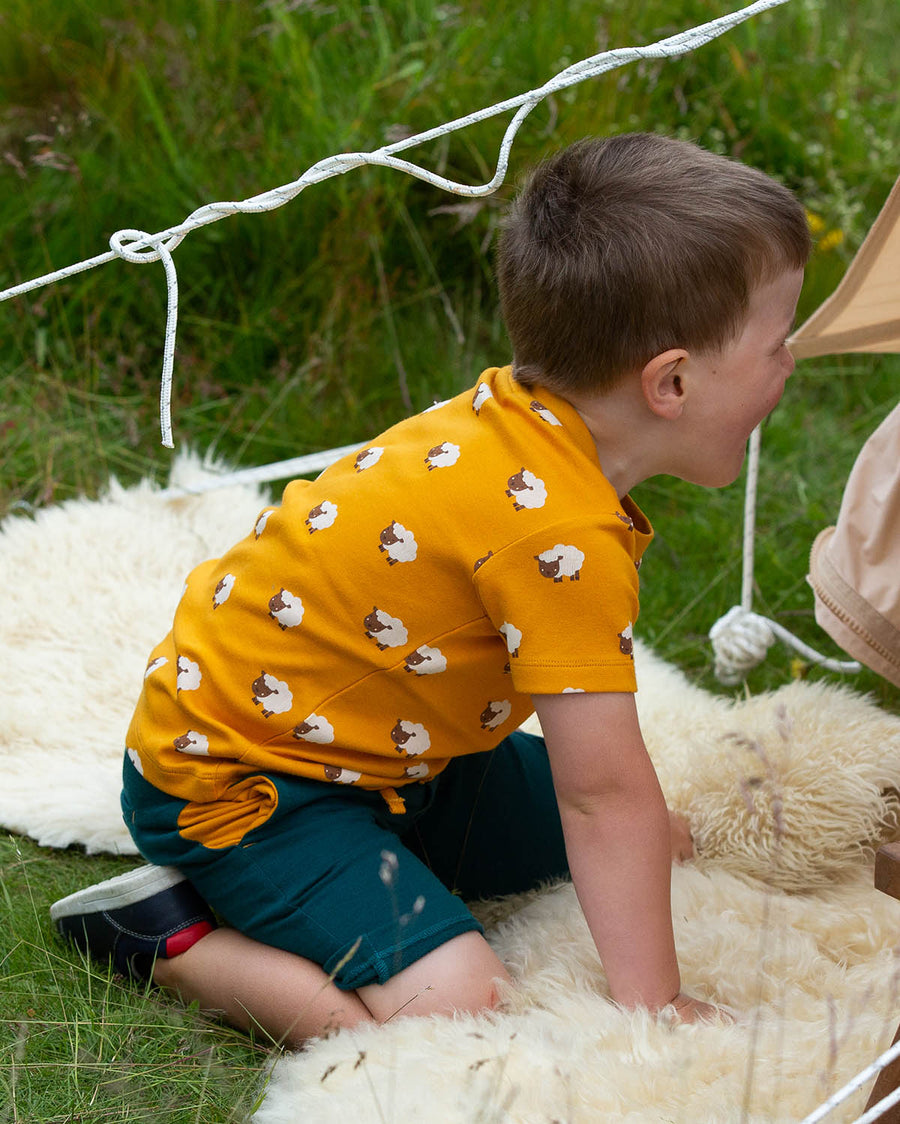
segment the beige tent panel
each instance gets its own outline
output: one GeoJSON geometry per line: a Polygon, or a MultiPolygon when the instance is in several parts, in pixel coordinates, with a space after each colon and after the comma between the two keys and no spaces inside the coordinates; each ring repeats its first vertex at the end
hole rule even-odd
{"type": "Polygon", "coordinates": [[[879,215],[836,290],[789,339],[788,346],[796,359],[823,355],[851,352],[900,353],[900,179],[898,179],[879,215]]]}

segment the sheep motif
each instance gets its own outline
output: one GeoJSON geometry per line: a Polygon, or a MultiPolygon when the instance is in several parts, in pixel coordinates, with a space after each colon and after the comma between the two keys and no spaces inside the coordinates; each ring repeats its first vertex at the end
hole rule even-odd
{"type": "Polygon", "coordinates": [[[452,466],[458,461],[461,449],[458,445],[449,442],[445,442],[430,449],[424,460],[429,472],[436,468],[452,466]]]}
{"type": "Polygon", "coordinates": [[[633,624],[630,620],[627,626],[622,632],[617,634],[619,641],[620,652],[624,655],[633,657],[633,624]]]}
{"type": "Polygon", "coordinates": [[[144,675],[144,679],[148,678],[155,671],[168,664],[168,660],[165,656],[160,656],[151,661],[147,666],[144,675]]]}
{"type": "Polygon", "coordinates": [[[177,661],[176,691],[189,691],[198,689],[202,679],[202,673],[197,663],[180,654],[177,661]]]}
{"type": "Polygon", "coordinates": [[[631,517],[617,510],[615,514],[618,519],[625,524],[629,531],[634,531],[634,522],[631,517]]]}
{"type": "Polygon", "coordinates": [[[354,783],[360,779],[361,773],[351,770],[339,767],[328,765],[324,765],[323,767],[326,780],[344,784],[350,784],[354,783]]]}
{"type": "Polygon", "coordinates": [[[384,451],[383,447],[372,446],[361,451],[357,456],[354,462],[354,467],[358,473],[363,471],[375,465],[380,459],[384,451]]]}
{"type": "Polygon", "coordinates": [[[279,626],[282,631],[299,625],[302,621],[304,614],[304,608],[301,598],[287,590],[283,588],[268,601],[269,615],[279,626]]]}
{"type": "Polygon", "coordinates": [[[585,693],[585,690],[583,688],[569,687],[565,687],[561,693],[585,693]]]}
{"type": "Polygon", "coordinates": [[[511,658],[518,658],[522,637],[522,632],[509,622],[504,622],[500,627],[498,631],[505,639],[508,652],[511,658]]]}
{"type": "Polygon", "coordinates": [[[482,729],[487,729],[494,730],[505,721],[511,715],[511,705],[508,700],[490,701],[480,715],[480,722],[482,729]]]}
{"type": "Polygon", "coordinates": [[[204,735],[193,730],[188,730],[186,733],[174,739],[173,744],[174,748],[180,752],[191,755],[208,755],[209,751],[209,745],[208,738],[204,735]]]}
{"type": "Polygon", "coordinates": [[[446,670],[447,664],[446,658],[438,648],[423,645],[406,656],[405,665],[405,671],[414,672],[418,675],[438,674],[446,670]]]}
{"type": "Polygon", "coordinates": [[[445,400],[436,400],[428,407],[422,411],[423,414],[432,412],[446,405],[448,400],[444,399],[445,400]]]}
{"type": "Polygon", "coordinates": [[[514,510],[519,511],[525,509],[537,509],[543,507],[547,498],[547,491],[543,480],[537,477],[530,471],[523,467],[519,472],[509,477],[505,494],[514,500],[514,510]]]}
{"type": "Polygon", "coordinates": [[[305,522],[310,534],[331,526],[335,522],[338,512],[337,505],[330,501],[326,500],[310,510],[305,522]]]}
{"type": "Polygon", "coordinates": [[[212,600],[214,610],[227,601],[231,594],[236,579],[234,574],[228,572],[220,579],[215,588],[212,600]]]}
{"type": "Polygon", "coordinates": [[[570,545],[556,544],[555,546],[534,557],[538,563],[541,576],[551,578],[556,583],[561,583],[566,576],[571,581],[580,580],[580,570],[583,565],[585,556],[578,548],[570,545]]]}
{"type": "Polygon", "coordinates": [[[429,766],[426,762],[420,762],[415,764],[405,767],[404,772],[407,778],[421,780],[428,776],[430,771],[429,766]]]}
{"type": "Polygon", "coordinates": [[[388,564],[392,566],[400,562],[408,562],[414,560],[417,554],[417,544],[413,533],[395,521],[379,533],[379,551],[387,554],[388,564]]]}
{"type": "Polygon", "coordinates": [[[139,774],[143,777],[144,773],[143,765],[137,751],[130,747],[126,747],[126,755],[139,774]]]}
{"type": "Polygon", "coordinates": [[[390,615],[374,606],[372,612],[365,617],[363,622],[366,636],[375,641],[378,647],[382,651],[389,647],[397,647],[406,644],[408,637],[407,630],[402,621],[390,615]]]}
{"type": "Polygon", "coordinates": [[[265,511],[260,515],[255,525],[255,537],[257,541],[263,532],[270,517],[273,513],[275,509],[273,508],[265,511]]]}
{"type": "Polygon", "coordinates": [[[480,410],[489,399],[493,398],[492,391],[488,385],[480,382],[476,388],[472,401],[472,408],[477,415],[480,414],[480,410]]]}
{"type": "Polygon", "coordinates": [[[290,710],[293,704],[293,697],[288,684],[262,670],[259,677],[255,679],[251,685],[253,703],[262,707],[262,716],[268,718],[277,713],[284,713],[290,710]]]}
{"type": "Polygon", "coordinates": [[[295,739],[320,744],[331,744],[334,740],[334,729],[330,722],[322,716],[312,713],[302,722],[295,726],[292,732],[295,739]]]}
{"type": "Polygon", "coordinates": [[[561,426],[562,424],[558,418],[546,407],[538,400],[532,400],[530,404],[531,411],[537,414],[547,423],[554,426],[561,426]]]}
{"type": "Polygon", "coordinates": [[[417,756],[427,751],[430,746],[430,735],[422,724],[399,719],[390,734],[398,753],[405,753],[409,756],[417,756]]]}

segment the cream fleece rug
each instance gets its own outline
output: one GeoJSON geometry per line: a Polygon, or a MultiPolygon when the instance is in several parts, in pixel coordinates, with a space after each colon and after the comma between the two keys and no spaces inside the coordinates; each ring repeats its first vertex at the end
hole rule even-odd
{"type": "MultiPolygon", "coordinates": [[[[900,1013],[900,989],[895,950],[900,940],[900,904],[872,889],[872,846],[899,833],[900,720],[841,687],[793,683],[772,694],[733,701],[694,688],[678,671],[638,648],[639,703],[645,734],[670,804],[691,819],[700,857],[673,874],[674,914],[684,985],[692,993],[730,1005],[739,1015],[734,1026],[673,1027],[618,1010],[606,1000],[604,979],[570,885],[481,907],[492,943],[516,980],[499,1012],[486,1018],[395,1019],[382,1028],[341,1033],[277,1061],[253,1124],[390,1124],[419,1120],[432,1124],[592,1124],[597,1121],[768,1124],[800,1120],[889,1044],[900,1013]]],[[[5,593],[0,628],[0,824],[50,847],[80,843],[89,851],[134,852],[117,812],[123,735],[150,650],[167,628],[187,569],[242,537],[268,498],[253,488],[231,488],[172,501],[148,484],[125,490],[113,482],[99,501],[79,500],[0,524],[0,585],[5,593]]],[[[181,457],[172,482],[187,486],[205,474],[196,459],[181,457]]],[[[858,1116],[869,1090],[863,1089],[827,1119],[847,1122],[858,1116]]]]}

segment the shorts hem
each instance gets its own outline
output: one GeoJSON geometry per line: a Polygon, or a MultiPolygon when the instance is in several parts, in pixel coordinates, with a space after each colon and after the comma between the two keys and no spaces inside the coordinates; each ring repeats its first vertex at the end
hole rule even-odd
{"type": "Polygon", "coordinates": [[[455,937],[472,931],[484,934],[484,927],[471,914],[448,923],[437,925],[417,934],[407,942],[400,942],[386,951],[375,948],[368,936],[362,935],[357,953],[347,959],[347,963],[341,966],[341,959],[347,956],[347,952],[334,956],[323,967],[340,991],[349,991],[373,984],[384,984],[401,971],[455,937]]]}

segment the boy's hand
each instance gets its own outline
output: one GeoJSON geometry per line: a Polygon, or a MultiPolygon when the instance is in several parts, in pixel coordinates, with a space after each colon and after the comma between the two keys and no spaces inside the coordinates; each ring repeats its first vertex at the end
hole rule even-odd
{"type": "Polygon", "coordinates": [[[694,856],[693,839],[688,821],[685,817],[669,809],[669,818],[672,858],[673,862],[680,863],[690,860],[694,856]]]}
{"type": "Polygon", "coordinates": [[[734,1023],[734,1018],[727,1010],[694,998],[684,993],[679,993],[664,1011],[674,1010],[675,1020],[679,1023],[689,1024],[698,1022],[709,1023],[719,1022],[727,1025],[734,1023]]]}

